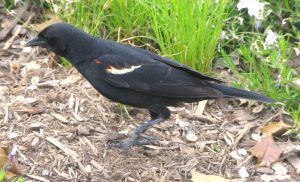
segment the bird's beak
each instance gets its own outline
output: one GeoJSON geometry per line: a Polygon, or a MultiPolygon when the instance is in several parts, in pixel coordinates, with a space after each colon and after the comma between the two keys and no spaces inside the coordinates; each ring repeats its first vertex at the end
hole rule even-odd
{"type": "Polygon", "coordinates": [[[38,37],[37,37],[33,39],[28,42],[24,45],[25,47],[32,46],[38,46],[45,47],[47,44],[48,43],[44,40],[38,37]]]}

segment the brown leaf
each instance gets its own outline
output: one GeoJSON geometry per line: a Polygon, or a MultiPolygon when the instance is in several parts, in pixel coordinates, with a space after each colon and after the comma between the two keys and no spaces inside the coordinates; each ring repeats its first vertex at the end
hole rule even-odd
{"type": "Polygon", "coordinates": [[[256,145],[249,149],[253,156],[257,157],[258,162],[258,166],[268,166],[268,167],[279,158],[282,152],[282,150],[274,141],[272,135],[264,137],[260,142],[259,141],[256,145]]]}
{"type": "Polygon", "coordinates": [[[282,121],[278,122],[271,122],[269,123],[261,129],[263,135],[271,135],[281,133],[285,131],[290,128],[291,128],[293,127],[287,124],[282,121]]]}
{"type": "Polygon", "coordinates": [[[194,182],[228,182],[230,181],[222,177],[213,175],[208,175],[200,173],[196,171],[191,171],[192,177],[191,181],[192,180],[194,182]]]}

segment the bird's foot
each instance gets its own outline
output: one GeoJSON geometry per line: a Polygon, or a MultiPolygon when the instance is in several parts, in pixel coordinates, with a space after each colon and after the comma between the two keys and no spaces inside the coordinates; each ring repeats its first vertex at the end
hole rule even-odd
{"type": "Polygon", "coordinates": [[[123,140],[118,140],[112,141],[109,145],[110,148],[115,147],[113,148],[117,148],[126,153],[127,153],[130,148],[134,146],[140,146],[152,144],[157,140],[157,138],[150,136],[145,135],[143,134],[139,134],[134,132],[130,135],[129,135],[127,139],[123,140]]]}

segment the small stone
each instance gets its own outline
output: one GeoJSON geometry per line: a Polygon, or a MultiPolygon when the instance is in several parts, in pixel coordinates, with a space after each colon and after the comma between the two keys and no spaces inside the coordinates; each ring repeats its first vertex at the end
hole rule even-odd
{"type": "Polygon", "coordinates": [[[242,166],[239,170],[238,172],[241,178],[244,179],[250,176],[249,175],[249,174],[244,166],[242,166]]]}
{"type": "Polygon", "coordinates": [[[91,134],[92,128],[88,126],[84,126],[80,125],[78,127],[78,135],[81,136],[87,136],[91,134]]]}
{"type": "Polygon", "coordinates": [[[186,132],[186,138],[188,141],[192,141],[193,142],[197,141],[198,137],[195,133],[195,131],[190,127],[189,127],[186,132]]]}
{"type": "Polygon", "coordinates": [[[237,150],[238,154],[245,156],[247,155],[247,150],[242,148],[243,149],[239,149],[238,152],[237,150]]]}
{"type": "Polygon", "coordinates": [[[261,136],[259,134],[253,133],[251,135],[251,139],[255,141],[261,141],[261,136]]]}
{"type": "Polygon", "coordinates": [[[42,176],[49,176],[49,171],[47,170],[43,170],[42,172],[42,176]]]}
{"type": "Polygon", "coordinates": [[[238,160],[242,160],[243,159],[242,155],[241,157],[237,151],[232,151],[231,153],[230,151],[230,156],[234,159],[238,160]]]}
{"type": "Polygon", "coordinates": [[[92,168],[91,165],[87,165],[86,167],[85,165],[85,170],[87,173],[91,173],[92,172],[92,168]]]}

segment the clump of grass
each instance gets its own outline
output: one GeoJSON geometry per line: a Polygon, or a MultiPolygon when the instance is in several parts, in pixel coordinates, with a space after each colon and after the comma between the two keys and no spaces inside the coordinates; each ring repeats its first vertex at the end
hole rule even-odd
{"type": "Polygon", "coordinates": [[[230,6],[227,0],[221,0],[217,3],[214,1],[210,1],[198,0],[200,1],[188,0],[184,1],[180,0],[168,1],[154,0],[151,9],[153,9],[150,16],[151,26],[154,32],[154,36],[163,54],[170,56],[194,68],[203,72],[210,72],[212,67],[212,62],[216,53],[216,50],[225,21],[228,15],[226,11],[230,6]]]}

